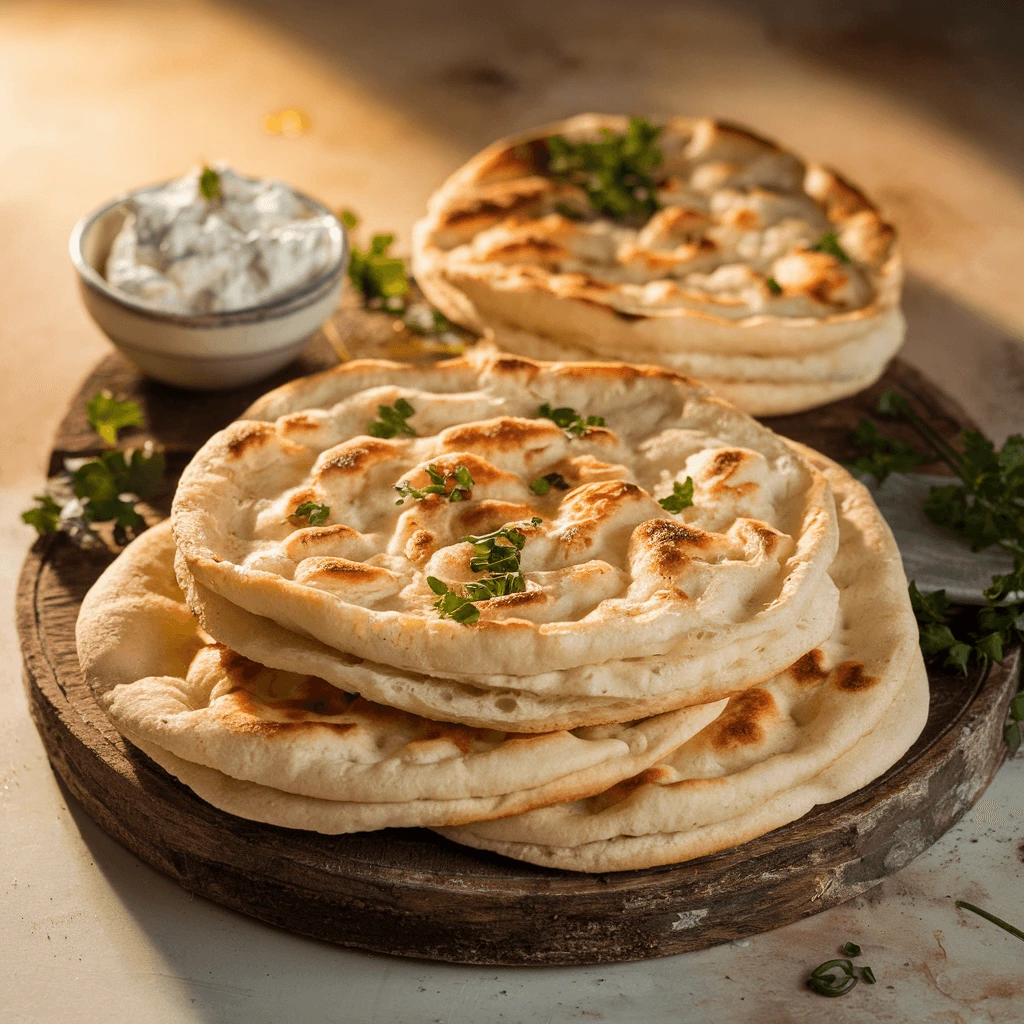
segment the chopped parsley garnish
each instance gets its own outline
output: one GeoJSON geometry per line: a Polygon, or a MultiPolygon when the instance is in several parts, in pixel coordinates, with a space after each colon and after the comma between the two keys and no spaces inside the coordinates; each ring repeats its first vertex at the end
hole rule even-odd
{"type": "Polygon", "coordinates": [[[359,220],[358,216],[352,211],[347,209],[343,209],[338,212],[338,218],[347,229],[353,229],[358,226],[359,220]]]}
{"type": "Polygon", "coordinates": [[[199,191],[203,198],[209,201],[216,200],[222,198],[222,189],[221,176],[215,169],[208,167],[204,167],[199,178],[199,191]]]}
{"type": "MultiPolygon", "coordinates": [[[[473,604],[525,590],[525,581],[520,566],[520,560],[526,537],[516,526],[524,524],[509,524],[489,534],[463,537],[461,542],[472,543],[475,553],[469,562],[472,572],[488,572],[488,577],[464,584],[465,595],[452,591],[444,582],[434,577],[427,577],[427,583],[439,599],[433,603],[441,618],[450,618],[466,624],[478,621],[479,611],[473,604]]],[[[537,526],[543,521],[538,517],[533,517],[528,525],[537,526]]]]}
{"type": "Polygon", "coordinates": [[[600,142],[572,142],[561,136],[553,136],[546,141],[550,158],[548,170],[552,176],[579,186],[585,191],[594,210],[615,220],[643,223],[660,208],[655,194],[657,186],[653,174],[663,161],[663,153],[656,143],[663,129],[640,117],[631,117],[626,132],[622,135],[602,128],[600,142]]]}
{"type": "Polygon", "coordinates": [[[783,292],[783,288],[773,276],[772,277],[768,277],[766,282],[769,290],[773,295],[781,295],[783,292]]]}
{"type": "Polygon", "coordinates": [[[404,261],[400,258],[388,255],[388,249],[395,239],[391,233],[373,235],[369,249],[364,251],[352,246],[349,259],[348,274],[353,284],[362,294],[366,300],[380,300],[389,311],[401,312],[404,308],[406,296],[410,288],[404,261]]]}
{"type": "Polygon", "coordinates": [[[415,430],[405,421],[415,413],[413,407],[403,398],[398,398],[393,406],[378,405],[378,420],[370,422],[367,427],[367,433],[377,438],[392,438],[401,433],[408,436],[417,436],[415,430]]]}
{"type": "Polygon", "coordinates": [[[837,233],[833,231],[826,231],[819,239],[815,245],[811,247],[811,251],[824,253],[832,256],[842,263],[852,263],[851,259],[842,247],[839,241],[837,233]]]}
{"type": "Polygon", "coordinates": [[[136,402],[129,400],[120,401],[115,399],[109,391],[105,390],[98,393],[86,403],[86,409],[89,424],[109,446],[116,446],[119,430],[126,427],[143,425],[142,411],[136,402]]]}
{"type": "Polygon", "coordinates": [[[61,508],[49,494],[35,496],[33,500],[38,503],[37,507],[27,510],[21,514],[22,521],[29,525],[34,527],[39,535],[54,533],[58,530],[61,508]]]}
{"type": "MultiPolygon", "coordinates": [[[[400,496],[395,505],[403,505],[407,497],[418,501],[430,494],[443,495],[447,493],[446,481],[448,478],[433,465],[428,465],[425,470],[431,481],[430,485],[422,489],[415,488],[407,481],[400,482],[395,488],[400,496]]],[[[464,465],[458,464],[451,475],[454,480],[454,485],[449,495],[449,502],[459,502],[467,499],[475,483],[468,469],[464,465]]]]}
{"type": "Polygon", "coordinates": [[[545,403],[539,408],[538,417],[549,419],[571,436],[579,436],[585,434],[590,427],[604,427],[606,423],[604,418],[599,416],[589,416],[585,419],[571,407],[561,407],[553,410],[549,404],[545,403]]]}
{"type": "MultiPolygon", "coordinates": [[[[1024,640],[1024,459],[1024,435],[1011,435],[999,451],[979,431],[963,431],[958,451],[915,413],[908,400],[893,390],[883,393],[878,405],[879,415],[897,418],[909,424],[923,444],[923,452],[908,442],[884,436],[874,421],[865,418],[854,433],[854,441],[868,452],[855,460],[851,468],[883,480],[890,472],[905,472],[923,464],[943,462],[959,480],[931,488],[922,508],[928,520],[966,540],[975,552],[997,545],[1013,555],[1013,570],[1008,573],[995,575],[985,594],[987,605],[976,609],[953,609],[943,590],[923,595],[912,581],[909,595],[919,626],[921,650],[928,659],[942,657],[945,665],[965,672],[971,662],[983,667],[993,662],[1000,663],[1009,643],[1024,640]]],[[[1006,741],[1014,750],[1020,743],[1024,706],[1019,717],[1012,716],[1006,728],[1006,741]]]]}
{"type": "Polygon", "coordinates": [[[855,957],[860,956],[861,952],[860,946],[852,942],[848,941],[843,945],[842,952],[849,957],[855,957]]]}
{"type": "Polygon", "coordinates": [[[558,490],[568,490],[570,486],[561,474],[554,472],[545,475],[533,481],[530,485],[531,491],[540,496],[548,494],[552,487],[558,490]]]}
{"type": "Polygon", "coordinates": [[[658,500],[658,504],[669,513],[676,514],[693,505],[694,483],[689,475],[682,484],[677,481],[673,481],[673,494],[658,500]]]}
{"type": "Polygon", "coordinates": [[[298,505],[291,519],[306,519],[309,526],[315,527],[326,525],[330,515],[330,506],[311,501],[307,501],[298,505]]]}

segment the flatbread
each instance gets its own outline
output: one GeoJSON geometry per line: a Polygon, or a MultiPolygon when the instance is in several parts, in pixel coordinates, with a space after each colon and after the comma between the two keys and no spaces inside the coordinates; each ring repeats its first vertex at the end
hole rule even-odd
{"type": "Polygon", "coordinates": [[[898,551],[890,532],[866,489],[835,463],[803,449],[828,476],[836,496],[840,525],[840,550],[830,571],[840,590],[840,617],[834,636],[775,679],[734,697],[720,717],[655,767],[597,797],[542,809],[499,822],[485,822],[444,832],[450,839],[544,865],[587,871],[623,870],[673,862],[729,847],[793,820],[822,798],[837,799],[883,773],[909,748],[925,723],[928,701],[927,678],[898,551]],[[863,738],[877,730],[878,739],[858,748],[863,738]],[[853,749],[861,749],[855,758],[840,762],[853,749]]]}
{"type": "Polygon", "coordinates": [[[158,748],[171,756],[246,781],[322,802],[346,803],[349,816],[334,810],[332,823],[349,822],[343,830],[468,820],[539,806],[577,792],[595,792],[650,765],[713,719],[725,704],[692,708],[630,724],[527,736],[435,722],[355,697],[317,678],[265,668],[208,639],[190,615],[173,576],[174,547],[169,523],[162,523],[135,540],[103,574],[84,600],[77,628],[79,656],[87,679],[116,728],[147,751],[158,748]]]}
{"type": "Polygon", "coordinates": [[[526,676],[667,654],[686,660],[761,643],[766,651],[806,616],[836,551],[835,513],[829,489],[822,476],[780,438],[682,376],[658,368],[596,363],[543,363],[485,352],[425,368],[371,361],[355,362],[278,389],[206,444],[182,475],[172,510],[173,529],[184,565],[196,583],[244,609],[348,654],[421,674],[476,683],[489,676],[526,676]],[[521,560],[527,590],[479,603],[480,622],[469,625],[438,617],[427,578],[434,576],[455,589],[476,577],[468,564],[474,548],[460,539],[511,523],[527,537],[521,560]],[[462,502],[437,494],[396,506],[396,484],[426,485],[428,465],[451,477],[459,464],[468,468],[476,483],[462,502]],[[412,405],[415,437],[375,438],[365,434],[379,407],[401,399],[412,405]],[[607,419],[572,436],[537,413],[544,403],[607,419]],[[657,503],[688,477],[695,481],[694,506],[672,515],[657,503]],[[288,520],[309,500],[331,508],[327,525],[299,529],[288,520]],[[562,474],[570,489],[537,496],[529,484],[550,471],[562,474]]]}
{"type": "Polygon", "coordinates": [[[573,358],[557,353],[574,348],[578,358],[609,358],[656,362],[699,377],[755,415],[797,411],[851,392],[842,386],[877,376],[902,341],[905,327],[898,309],[903,269],[893,230],[865,196],[829,168],[805,163],[778,145],[735,126],[707,119],[669,118],[658,141],[665,160],[655,172],[660,209],[643,225],[626,224],[595,214],[582,190],[548,175],[547,139],[557,134],[575,141],[596,140],[602,131],[625,132],[627,118],[588,113],[495,142],[454,173],[430,199],[427,215],[414,228],[412,265],[426,297],[454,321],[492,336],[504,350],[548,358],[573,358]],[[850,261],[815,249],[825,232],[834,232],[850,261]]]}

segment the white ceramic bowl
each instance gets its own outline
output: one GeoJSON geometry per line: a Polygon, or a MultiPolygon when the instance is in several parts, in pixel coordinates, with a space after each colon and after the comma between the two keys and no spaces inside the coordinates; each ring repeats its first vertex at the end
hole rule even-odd
{"type": "MultiPolygon", "coordinates": [[[[134,195],[162,187],[163,183],[126,193],[79,220],[70,238],[70,255],[78,275],[80,291],[88,312],[113,343],[148,376],[172,385],[199,390],[217,390],[241,386],[265,378],[295,358],[311,335],[324,324],[337,307],[348,258],[348,241],[343,226],[337,221],[337,258],[328,270],[300,291],[258,306],[222,313],[183,315],[152,309],[109,285],[103,274],[110,248],[127,215],[126,202],[134,195]]],[[[295,193],[312,214],[331,214],[326,207],[301,193],[295,193]]]]}

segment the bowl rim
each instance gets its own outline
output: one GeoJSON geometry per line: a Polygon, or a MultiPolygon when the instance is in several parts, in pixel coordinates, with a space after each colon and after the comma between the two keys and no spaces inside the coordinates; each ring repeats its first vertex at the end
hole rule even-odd
{"type": "MultiPolygon", "coordinates": [[[[110,285],[101,273],[91,266],[85,258],[83,248],[86,237],[101,219],[137,195],[164,187],[180,179],[173,178],[125,191],[80,218],[73,227],[68,243],[70,258],[82,284],[111,301],[144,318],[179,326],[197,328],[216,328],[259,321],[295,312],[318,300],[327,286],[332,284],[346,269],[350,253],[348,234],[344,224],[327,206],[283,181],[297,198],[318,214],[333,217],[340,242],[338,258],[321,274],[299,289],[260,304],[223,312],[188,314],[160,310],[136,300],[110,285]]],[[[258,178],[239,174],[240,178],[252,182],[281,179],[258,178]]]]}

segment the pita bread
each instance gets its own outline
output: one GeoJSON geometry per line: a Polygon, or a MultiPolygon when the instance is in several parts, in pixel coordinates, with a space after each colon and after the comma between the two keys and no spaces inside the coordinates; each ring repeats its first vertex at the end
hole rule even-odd
{"type": "Polygon", "coordinates": [[[477,682],[488,676],[523,676],[668,654],[684,659],[761,644],[766,651],[806,616],[834,556],[837,536],[832,498],[825,479],[777,436],[687,379],[662,369],[613,363],[543,363],[485,352],[425,368],[371,361],[355,362],[278,389],[206,444],[182,475],[171,512],[175,537],[185,566],[196,583],[244,609],[348,654],[421,674],[477,682]],[[455,589],[474,579],[466,533],[485,533],[511,523],[521,524],[526,591],[479,603],[480,622],[470,625],[438,617],[427,577],[436,577],[455,589]],[[475,484],[464,502],[437,493],[396,507],[396,484],[426,485],[428,465],[450,476],[459,464],[469,468],[475,484]],[[415,437],[373,438],[364,433],[379,408],[401,399],[412,405],[415,437]],[[591,426],[575,437],[537,414],[543,403],[605,417],[608,426],[591,426]],[[328,525],[297,529],[288,520],[308,500],[330,507],[328,525]],[[672,515],[657,503],[688,477],[694,480],[694,505],[672,515]],[[550,471],[562,474],[570,489],[537,496],[529,484],[550,471]]]}
{"type": "Polygon", "coordinates": [[[77,626],[78,651],[85,675],[117,729],[149,752],[156,748],[173,757],[246,781],[322,802],[348,804],[347,814],[332,810],[332,829],[347,821],[343,830],[470,820],[539,806],[574,793],[596,792],[650,765],[713,719],[725,704],[686,709],[632,724],[528,736],[438,723],[355,697],[317,678],[264,668],[205,638],[176,590],[173,575],[173,539],[167,522],[139,537],[107,570],[85,598],[77,626]]]}
{"type": "Polygon", "coordinates": [[[656,362],[704,379],[753,414],[793,412],[851,392],[855,382],[877,377],[902,341],[905,326],[898,309],[903,268],[892,228],[862,194],[829,169],[802,161],[776,144],[737,127],[707,119],[670,118],[657,142],[665,158],[657,171],[659,210],[644,225],[628,225],[594,213],[582,189],[549,176],[547,139],[556,134],[574,141],[597,140],[602,131],[625,132],[628,119],[588,113],[493,143],[450,177],[430,200],[426,217],[415,226],[413,244],[415,277],[428,298],[453,321],[490,335],[505,349],[533,356],[565,358],[563,349],[576,350],[576,358],[618,358],[656,362]],[[826,232],[834,232],[848,260],[815,247],[826,232]]]}
{"type": "Polygon", "coordinates": [[[840,549],[831,571],[840,591],[840,617],[833,636],[777,678],[734,697],[719,718],[653,768],[597,797],[538,810],[498,822],[485,822],[443,832],[451,839],[540,864],[586,871],[624,870],[668,863],[730,847],[797,818],[822,798],[837,799],[885,772],[908,749],[925,724],[928,702],[927,679],[899,554],[891,534],[866,489],[834,463],[808,452],[832,483],[840,518],[840,549]],[[862,739],[877,730],[877,738],[860,747],[862,739]],[[840,762],[854,748],[858,756],[840,762]]]}

